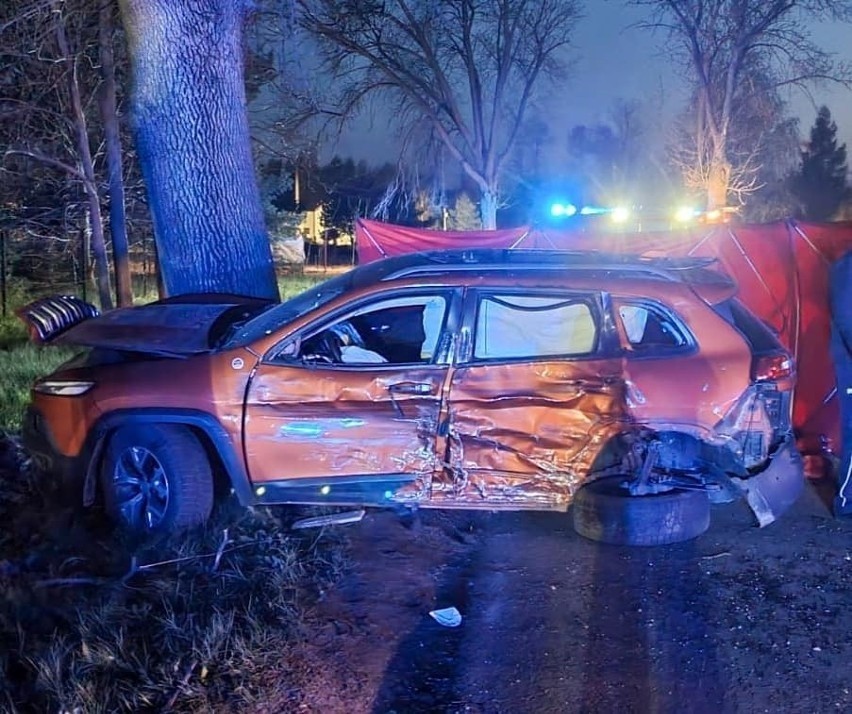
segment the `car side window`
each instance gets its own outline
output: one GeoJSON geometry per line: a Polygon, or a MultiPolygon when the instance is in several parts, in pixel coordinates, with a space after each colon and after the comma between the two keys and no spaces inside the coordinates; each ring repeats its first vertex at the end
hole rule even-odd
{"type": "Polygon", "coordinates": [[[317,331],[308,333],[301,343],[296,360],[308,364],[360,365],[393,364],[427,364],[432,362],[436,354],[447,311],[448,299],[443,295],[418,295],[383,299],[360,307],[323,326],[317,331]]]}
{"type": "Polygon", "coordinates": [[[598,335],[598,327],[590,305],[585,299],[575,297],[552,296],[487,295],[480,298],[477,311],[473,353],[474,358],[483,360],[523,358],[534,359],[552,357],[585,355],[595,351],[598,335]]]}
{"type": "Polygon", "coordinates": [[[691,345],[689,335],[679,321],[660,306],[649,303],[631,302],[618,304],[618,313],[630,350],[638,352],[669,351],[673,349],[689,348],[691,345]]]}

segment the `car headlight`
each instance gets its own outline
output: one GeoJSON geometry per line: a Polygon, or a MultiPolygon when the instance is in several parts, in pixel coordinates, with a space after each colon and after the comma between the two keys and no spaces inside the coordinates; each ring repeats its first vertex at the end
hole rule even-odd
{"type": "Polygon", "coordinates": [[[44,380],[36,383],[33,387],[34,391],[43,394],[58,396],[79,396],[85,394],[94,387],[94,382],[87,381],[65,380],[44,380]]]}

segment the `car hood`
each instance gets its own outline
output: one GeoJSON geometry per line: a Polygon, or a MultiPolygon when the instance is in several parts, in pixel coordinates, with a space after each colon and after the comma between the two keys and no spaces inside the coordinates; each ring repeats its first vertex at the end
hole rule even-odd
{"type": "Polygon", "coordinates": [[[271,303],[257,298],[213,294],[193,296],[181,296],[142,306],[115,309],[101,315],[96,308],[75,298],[61,297],[44,298],[19,310],[18,315],[27,324],[32,339],[39,343],[68,344],[171,357],[185,357],[215,351],[220,339],[230,327],[271,303]]]}

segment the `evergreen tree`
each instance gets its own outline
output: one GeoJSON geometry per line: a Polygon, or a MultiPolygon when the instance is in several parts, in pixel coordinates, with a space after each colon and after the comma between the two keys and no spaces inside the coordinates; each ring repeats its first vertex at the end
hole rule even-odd
{"type": "Polygon", "coordinates": [[[800,169],[792,178],[791,187],[801,206],[800,216],[806,219],[816,221],[830,221],[850,192],[847,182],[847,155],[845,143],[838,146],[836,134],[837,128],[826,105],[819,109],[816,121],[810,132],[810,141],[801,156],[802,161],[800,169]]]}
{"type": "Polygon", "coordinates": [[[466,193],[461,193],[456,199],[454,208],[450,212],[449,228],[452,230],[463,231],[470,231],[481,230],[482,224],[478,208],[466,193]]]}

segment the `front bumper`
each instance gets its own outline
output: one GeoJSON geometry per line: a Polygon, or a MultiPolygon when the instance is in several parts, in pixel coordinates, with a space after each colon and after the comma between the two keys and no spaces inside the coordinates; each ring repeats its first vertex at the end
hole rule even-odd
{"type": "Polygon", "coordinates": [[[24,448],[31,458],[37,470],[57,477],[70,483],[82,482],[84,472],[81,459],[77,457],[69,457],[60,453],[56,447],[46,421],[41,415],[38,410],[31,406],[25,412],[22,430],[22,440],[24,448]]]}
{"type": "Polygon", "coordinates": [[[749,506],[753,512],[760,527],[770,524],[793,505],[803,490],[805,479],[803,461],[792,439],[787,439],[771,458],[770,465],[763,471],[746,479],[733,479],[742,491],[749,506]]]}

